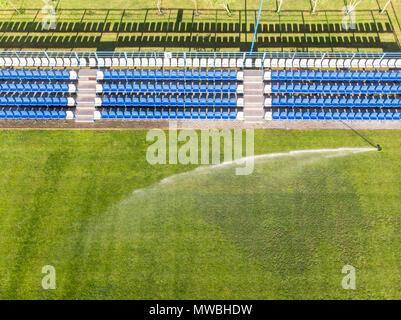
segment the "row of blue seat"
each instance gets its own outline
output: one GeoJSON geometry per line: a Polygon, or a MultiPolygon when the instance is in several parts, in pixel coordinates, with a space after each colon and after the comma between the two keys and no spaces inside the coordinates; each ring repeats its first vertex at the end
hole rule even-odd
{"type": "Polygon", "coordinates": [[[400,120],[401,113],[395,112],[396,113],[388,112],[387,113],[381,112],[380,113],[374,112],[371,113],[367,112],[361,113],[363,112],[340,112],[302,112],[298,111],[298,112],[291,111],[289,112],[283,111],[279,112],[277,111],[272,114],[273,120],[400,120]]]}
{"type": "Polygon", "coordinates": [[[393,71],[392,72],[386,71],[350,71],[346,72],[342,71],[325,71],[327,72],[308,70],[301,71],[272,71],[271,75],[271,79],[274,80],[290,81],[295,80],[322,81],[394,81],[401,82],[401,72],[393,71]]]}
{"type": "Polygon", "coordinates": [[[211,112],[199,111],[201,112],[194,111],[190,112],[190,111],[150,111],[151,110],[145,111],[114,111],[101,111],[101,119],[211,119],[216,120],[220,119],[227,120],[236,120],[236,112],[211,112]]]}
{"type": "Polygon", "coordinates": [[[363,107],[374,108],[376,107],[381,108],[386,107],[390,107],[394,108],[401,107],[401,99],[393,99],[389,98],[385,99],[367,98],[362,99],[344,98],[301,98],[274,97],[272,100],[272,107],[284,106],[307,107],[343,107],[354,108],[363,107]]]}
{"type": "Polygon", "coordinates": [[[68,84],[64,83],[45,83],[47,84],[42,83],[36,84],[38,83],[23,83],[25,84],[20,83],[14,84],[16,83],[1,83],[0,86],[0,92],[68,92],[69,88],[68,89],[68,84]]]}
{"type": "Polygon", "coordinates": [[[44,111],[40,110],[21,110],[23,111],[15,110],[0,110],[0,119],[65,119],[66,117],[66,112],[62,110],[59,111],[55,110],[51,111],[47,110],[44,111]]]}
{"type": "Polygon", "coordinates": [[[42,80],[70,80],[70,72],[67,70],[23,70],[5,69],[1,70],[0,68],[0,80],[9,79],[42,80]]]}
{"type": "Polygon", "coordinates": [[[66,97],[11,97],[6,97],[2,96],[4,97],[0,97],[0,106],[56,106],[66,106],[68,105],[68,101],[66,97]]]}
{"type": "Polygon", "coordinates": [[[329,84],[325,85],[305,84],[278,84],[276,83],[272,85],[271,90],[274,93],[294,93],[313,94],[317,93],[334,94],[401,94],[401,85],[350,85],[344,86],[346,85],[329,84]]]}
{"type": "Polygon", "coordinates": [[[127,83],[125,84],[122,83],[118,84],[103,84],[103,93],[121,93],[140,92],[144,93],[148,92],[151,93],[155,92],[159,93],[163,92],[168,93],[212,93],[236,93],[237,89],[236,84],[231,84],[227,83],[221,84],[213,84],[185,83],[166,83],[162,84],[158,83],[155,84],[151,83],[145,84],[147,83],[132,83],[134,84],[127,83]]]}
{"type": "Polygon", "coordinates": [[[133,97],[102,97],[102,106],[157,106],[176,107],[174,106],[183,107],[237,107],[237,102],[236,98],[218,97],[210,98],[202,97],[201,98],[195,97],[174,97],[164,96],[148,97],[142,96],[140,97],[137,96],[133,97]]]}
{"type": "Polygon", "coordinates": [[[131,80],[131,79],[140,80],[181,80],[185,81],[200,80],[208,80],[212,81],[227,80],[237,80],[237,72],[234,70],[228,71],[230,70],[208,70],[210,71],[202,70],[134,70],[111,70],[104,70],[104,80],[122,80],[126,79],[131,80]]]}

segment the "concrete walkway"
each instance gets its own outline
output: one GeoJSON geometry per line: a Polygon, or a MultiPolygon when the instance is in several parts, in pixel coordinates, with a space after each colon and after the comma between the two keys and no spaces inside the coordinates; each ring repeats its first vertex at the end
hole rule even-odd
{"type": "Polygon", "coordinates": [[[306,130],[327,129],[350,130],[349,126],[357,130],[365,129],[368,130],[401,130],[401,121],[343,121],[297,120],[275,120],[259,122],[248,122],[237,120],[99,120],[95,122],[76,122],[72,120],[12,120],[2,119],[0,122],[0,128],[13,128],[36,129],[36,128],[51,129],[147,129],[157,128],[164,129],[169,129],[170,125],[175,126],[179,129],[283,129],[306,130]]]}

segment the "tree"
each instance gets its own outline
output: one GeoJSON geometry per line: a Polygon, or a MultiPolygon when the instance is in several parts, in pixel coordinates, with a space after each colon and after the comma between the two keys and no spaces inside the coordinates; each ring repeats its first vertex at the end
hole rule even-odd
{"type": "Polygon", "coordinates": [[[228,15],[231,15],[231,11],[229,7],[229,5],[235,1],[236,0],[210,0],[211,4],[215,6],[220,6],[224,8],[227,12],[228,15]]]}
{"type": "MultiPolygon", "coordinates": [[[[11,0],[6,0],[7,3],[12,7],[13,7],[13,8],[17,13],[21,13],[20,11],[16,6],[11,0]]],[[[5,6],[7,7],[6,3],[5,6]]]]}
{"type": "Polygon", "coordinates": [[[384,12],[389,4],[391,3],[391,0],[388,0],[384,7],[383,8],[381,12],[381,13],[385,13],[384,12]]]}
{"type": "Polygon", "coordinates": [[[279,5],[277,11],[278,14],[280,12],[283,1],[284,0],[280,0],[279,5]]]}

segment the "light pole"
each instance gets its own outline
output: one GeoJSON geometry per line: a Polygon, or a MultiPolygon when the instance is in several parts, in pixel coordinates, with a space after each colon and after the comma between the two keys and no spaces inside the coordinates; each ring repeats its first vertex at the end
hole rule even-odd
{"type": "Polygon", "coordinates": [[[261,0],[259,11],[256,23],[255,28],[253,39],[250,51],[250,55],[252,55],[255,41],[256,39],[258,27],[261,14],[263,4],[263,0],[261,0]]]}

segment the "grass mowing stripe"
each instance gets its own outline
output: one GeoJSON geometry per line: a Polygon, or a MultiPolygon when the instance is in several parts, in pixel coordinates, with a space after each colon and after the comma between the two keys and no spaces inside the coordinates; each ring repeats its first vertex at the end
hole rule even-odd
{"type": "MultiPolygon", "coordinates": [[[[144,202],[126,203],[123,207],[113,208],[136,189],[149,186],[173,174],[194,168],[181,165],[151,166],[146,161],[146,131],[4,131],[0,132],[0,191],[0,255],[0,298],[63,298],[72,299],[95,298],[267,298],[309,297],[372,298],[399,298],[401,275],[399,269],[401,247],[399,213],[401,206],[398,193],[400,188],[400,133],[396,131],[368,131],[369,138],[383,143],[386,147],[382,152],[372,152],[341,158],[330,158],[307,166],[308,170],[289,170],[285,181],[276,188],[263,184],[263,175],[233,192],[223,188],[224,184],[234,188],[235,184],[226,178],[209,188],[199,180],[186,182],[200,187],[192,192],[183,185],[170,191],[171,198],[165,198],[165,207],[160,208],[161,198],[156,197],[144,202]],[[59,185],[43,207],[29,242],[30,250],[23,250],[22,243],[13,240],[24,239],[22,232],[26,221],[34,220],[32,206],[40,197],[35,197],[35,191],[49,189],[43,173],[46,161],[51,158],[57,163],[57,152],[64,149],[71,153],[58,181],[59,185]],[[357,290],[348,293],[339,288],[342,276],[339,265],[350,260],[357,268],[357,290]],[[57,290],[44,292],[40,286],[42,265],[54,263],[57,271],[57,290]],[[243,189],[248,193],[248,202],[236,201],[229,193],[241,195],[243,189]],[[252,225],[274,239],[269,243],[263,243],[263,236],[254,231],[252,225]],[[287,234],[282,240],[270,236],[276,231],[287,234]],[[218,218],[213,212],[232,219],[231,225],[218,218]],[[281,274],[272,272],[275,265],[281,266],[281,274]],[[95,197],[96,201],[85,202],[85,197],[95,197]],[[198,201],[191,201],[192,194],[199,195],[198,201]],[[265,248],[271,251],[271,256],[264,256],[265,248]],[[266,211],[275,212],[275,216],[266,216],[266,211]],[[23,253],[19,258],[13,259],[16,252],[23,253]],[[224,200],[224,204],[235,203],[231,207],[218,203],[224,200]],[[210,202],[199,200],[208,195],[210,202]],[[208,213],[207,203],[214,209],[208,213]]],[[[318,131],[255,130],[255,150],[257,154],[314,148],[367,147],[362,140],[349,131],[318,131]]],[[[286,177],[280,174],[273,181],[286,177]]],[[[285,164],[276,163],[277,169],[285,164]]]]}

